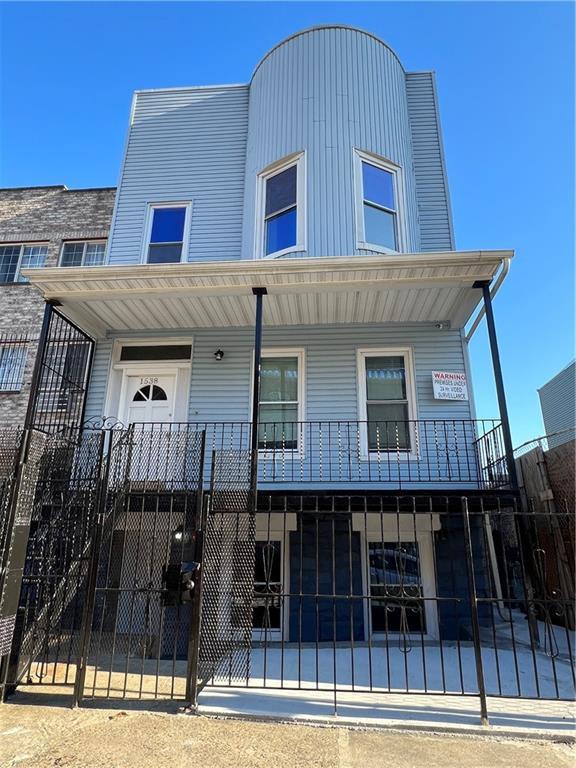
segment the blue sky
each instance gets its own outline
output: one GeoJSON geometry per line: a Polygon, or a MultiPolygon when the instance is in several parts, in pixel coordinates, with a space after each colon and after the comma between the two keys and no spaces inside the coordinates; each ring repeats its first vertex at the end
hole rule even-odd
{"type": "MultiPolygon", "coordinates": [[[[360,26],[383,38],[396,50],[408,70],[431,69],[436,71],[458,249],[515,248],[516,256],[508,279],[496,298],[495,311],[515,445],[543,432],[536,389],[572,359],[574,349],[574,4],[549,2],[341,3],[0,3],[0,186],[17,186],[65,183],[69,188],[116,185],[125,136],[131,95],[134,89],[199,84],[246,82],[259,58],[281,38],[310,25],[337,22],[360,26]]],[[[471,352],[478,417],[498,415],[486,333],[484,323],[472,341],[471,352]]]]}

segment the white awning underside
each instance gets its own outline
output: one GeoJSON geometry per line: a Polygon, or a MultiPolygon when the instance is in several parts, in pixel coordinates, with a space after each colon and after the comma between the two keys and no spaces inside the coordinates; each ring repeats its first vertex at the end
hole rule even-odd
{"type": "Polygon", "coordinates": [[[459,329],[466,324],[481,299],[481,291],[472,287],[476,281],[492,280],[505,259],[512,258],[512,251],[474,251],[393,256],[321,258],[222,262],[198,262],[179,264],[56,268],[23,270],[23,274],[40,290],[45,299],[59,302],[61,312],[97,338],[111,331],[182,329],[254,325],[254,306],[253,287],[265,287],[269,293],[264,302],[264,324],[275,326],[364,323],[442,322],[459,329]]]}

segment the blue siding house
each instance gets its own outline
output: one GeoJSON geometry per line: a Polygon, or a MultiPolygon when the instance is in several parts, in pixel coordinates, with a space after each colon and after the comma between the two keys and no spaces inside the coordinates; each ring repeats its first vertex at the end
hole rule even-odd
{"type": "MultiPolygon", "coordinates": [[[[204,574],[204,620],[242,625],[239,601],[222,597],[241,578],[242,569],[229,563],[250,537],[251,637],[280,642],[368,642],[394,635],[409,639],[470,638],[474,630],[463,602],[467,587],[462,522],[444,517],[464,494],[472,499],[514,486],[510,439],[490,302],[508,272],[512,251],[456,251],[434,73],[407,72],[393,49],[370,33],[342,26],[325,26],[302,31],[279,43],[258,63],[248,84],[145,90],[134,94],[105,265],[24,271],[56,311],[95,341],[82,418],[90,423],[130,427],[130,448],[121,467],[134,493],[166,493],[185,481],[190,435],[204,433],[203,490],[210,496],[208,529],[220,513],[245,514],[247,498],[255,502],[256,521],[237,523],[233,547],[226,549],[225,523],[204,574]],[[501,420],[476,420],[468,353],[468,339],[485,314],[490,329],[501,420]],[[334,608],[338,594],[352,601],[334,608]]],[[[477,518],[470,536],[496,569],[498,564],[492,540],[477,518]]],[[[125,547],[140,547],[133,509],[125,512],[125,547]]],[[[492,582],[485,569],[477,576],[479,589],[492,582]]],[[[206,625],[214,649],[223,635],[206,625]]]]}

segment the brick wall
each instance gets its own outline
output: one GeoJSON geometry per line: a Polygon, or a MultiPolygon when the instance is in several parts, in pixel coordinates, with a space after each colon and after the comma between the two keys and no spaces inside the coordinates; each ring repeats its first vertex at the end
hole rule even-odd
{"type": "MultiPolygon", "coordinates": [[[[0,189],[0,244],[31,243],[46,245],[48,249],[45,267],[57,267],[63,240],[104,239],[108,237],[114,202],[115,188],[69,190],[62,186],[32,188],[0,189]]],[[[23,283],[0,284],[0,334],[27,334],[31,340],[28,346],[23,388],[17,393],[0,393],[0,427],[23,423],[30,390],[30,382],[44,307],[44,303],[36,289],[23,283]]]]}

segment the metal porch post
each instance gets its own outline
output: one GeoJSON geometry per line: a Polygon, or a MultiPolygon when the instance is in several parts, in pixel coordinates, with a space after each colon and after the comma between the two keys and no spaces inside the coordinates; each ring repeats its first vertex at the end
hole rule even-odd
{"type": "Polygon", "coordinates": [[[493,368],[502,427],[504,446],[510,481],[513,490],[518,490],[518,480],[514,458],[513,445],[511,436],[507,405],[504,387],[494,318],[491,298],[489,281],[477,281],[472,287],[482,289],[490,346],[493,368]]]}
{"type": "Polygon", "coordinates": [[[251,423],[250,466],[250,493],[253,509],[255,509],[256,503],[258,468],[258,430],[259,410],[260,380],[262,337],[262,322],[263,296],[267,294],[267,289],[263,287],[253,287],[252,291],[256,298],[254,345],[253,389],[251,423]]]}

